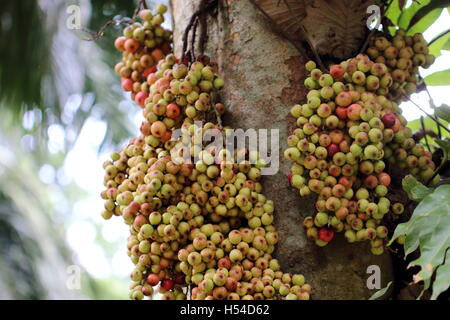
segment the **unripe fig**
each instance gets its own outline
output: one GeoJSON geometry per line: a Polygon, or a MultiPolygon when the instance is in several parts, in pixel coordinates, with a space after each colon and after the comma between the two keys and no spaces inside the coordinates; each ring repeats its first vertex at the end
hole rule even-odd
{"type": "Polygon", "coordinates": [[[347,230],[344,235],[344,236],[350,244],[351,243],[352,243],[356,241],[356,235],[355,231],[351,230],[347,230]]]}
{"type": "Polygon", "coordinates": [[[328,222],[328,214],[324,212],[318,212],[315,217],[314,220],[314,222],[317,227],[321,227],[325,226],[328,222]]]}
{"type": "Polygon", "coordinates": [[[311,72],[312,70],[316,69],[316,63],[313,61],[308,61],[305,65],[307,71],[311,72]]]}
{"type": "Polygon", "coordinates": [[[348,106],[352,103],[352,99],[351,95],[347,92],[345,91],[341,91],[336,97],[335,101],[338,106],[340,106],[344,107],[348,106]]]}
{"type": "Polygon", "coordinates": [[[404,212],[404,208],[403,204],[400,203],[396,203],[392,205],[392,211],[396,214],[402,214],[404,212]]]}

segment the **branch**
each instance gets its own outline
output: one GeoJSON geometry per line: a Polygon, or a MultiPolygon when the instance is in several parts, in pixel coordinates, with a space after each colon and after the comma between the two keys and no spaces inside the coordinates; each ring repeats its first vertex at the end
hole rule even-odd
{"type": "Polygon", "coordinates": [[[442,128],[446,131],[450,133],[450,130],[440,122],[434,117],[433,116],[429,114],[424,110],[416,103],[407,96],[408,95],[402,94],[402,96],[409,100],[411,102],[424,113],[430,118],[434,121],[442,128]]]}

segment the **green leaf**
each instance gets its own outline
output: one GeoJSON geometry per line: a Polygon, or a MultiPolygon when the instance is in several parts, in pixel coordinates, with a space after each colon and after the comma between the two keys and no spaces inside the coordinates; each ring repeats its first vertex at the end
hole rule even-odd
{"type": "MultiPolygon", "coordinates": [[[[416,22],[420,20],[426,16],[432,11],[439,8],[447,8],[450,4],[450,0],[437,0],[429,1],[419,0],[421,1],[414,2],[406,11],[412,10],[410,14],[414,13],[408,21],[408,25],[407,29],[409,30],[416,22]]],[[[407,23],[406,22],[409,16],[410,15],[405,15],[403,22],[407,23]]],[[[403,12],[400,18],[400,23],[402,21],[403,12]]]]}
{"type": "Polygon", "coordinates": [[[416,22],[413,21],[416,20],[417,14],[412,20],[410,26],[408,30],[408,34],[412,35],[418,33],[422,33],[428,29],[439,17],[441,14],[443,10],[442,8],[436,8],[425,15],[425,16],[419,18],[418,17],[416,22]]]}
{"type": "Polygon", "coordinates": [[[430,2],[432,0],[421,0],[419,4],[419,2],[413,2],[409,8],[403,9],[401,14],[398,20],[398,26],[402,28],[407,29],[409,25],[411,20],[418,11],[423,7],[427,6],[430,2]]]}
{"type": "Polygon", "coordinates": [[[450,106],[444,104],[435,109],[435,114],[437,117],[442,119],[448,122],[450,122],[450,106]]]}
{"type": "MultiPolygon", "coordinates": [[[[420,247],[420,257],[410,263],[408,267],[419,265],[421,269],[414,277],[414,282],[424,281],[424,288],[427,289],[430,285],[432,277],[437,268],[443,264],[446,251],[450,246],[450,185],[441,185],[423,199],[416,208],[409,221],[398,225],[390,242],[402,235],[406,236],[404,248],[405,248],[405,257],[420,247]]],[[[447,276],[442,276],[446,284],[447,282],[447,276]]],[[[446,273],[447,267],[442,270],[446,273]]],[[[446,285],[440,284],[439,286],[443,287],[446,285]]]]}
{"type": "Polygon", "coordinates": [[[450,50],[450,29],[449,29],[435,37],[434,39],[430,41],[429,46],[429,53],[437,57],[441,55],[441,50],[450,50]]]}
{"type": "Polygon", "coordinates": [[[370,300],[376,300],[383,296],[389,290],[392,285],[392,281],[390,281],[385,288],[379,290],[372,295],[369,299],[370,300]]]}
{"type": "Polygon", "coordinates": [[[443,46],[441,50],[450,50],[450,37],[443,46]]]}
{"type": "MultiPolygon", "coordinates": [[[[410,121],[407,123],[407,127],[408,127],[414,132],[418,131],[422,129],[422,127],[420,119],[417,119],[410,121]]],[[[424,125],[426,129],[430,129],[434,127],[435,125],[435,121],[428,117],[424,117],[424,125]]]]}
{"type": "Polygon", "coordinates": [[[385,16],[395,25],[397,25],[399,17],[400,17],[402,10],[402,5],[398,0],[394,0],[385,13],[385,16]]]}
{"type": "Polygon", "coordinates": [[[444,292],[445,291],[449,288],[450,284],[450,251],[447,251],[447,253],[445,263],[438,267],[437,271],[436,272],[436,277],[433,283],[433,292],[431,298],[432,300],[436,300],[440,293],[444,292]]]}
{"type": "Polygon", "coordinates": [[[411,175],[408,175],[408,176],[404,178],[402,182],[403,188],[403,190],[407,193],[409,198],[414,201],[420,201],[428,195],[433,192],[433,189],[429,188],[425,186],[415,178],[411,175]]]}
{"type": "Polygon", "coordinates": [[[450,85],[450,69],[446,69],[448,70],[439,71],[432,74],[424,78],[425,83],[430,86],[441,86],[450,85]]]}

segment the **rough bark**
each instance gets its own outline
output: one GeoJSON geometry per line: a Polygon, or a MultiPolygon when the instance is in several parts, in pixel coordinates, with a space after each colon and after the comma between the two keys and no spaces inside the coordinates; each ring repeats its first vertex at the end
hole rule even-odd
{"type": "MultiPolygon", "coordinates": [[[[290,105],[305,101],[306,90],[302,83],[306,75],[304,64],[307,60],[291,43],[274,33],[266,17],[249,1],[228,0],[219,2],[219,9],[216,16],[208,18],[208,37],[204,52],[218,63],[220,72],[226,83],[221,93],[221,98],[228,109],[223,122],[241,129],[256,128],[278,129],[280,133],[280,156],[286,147],[286,137],[295,124],[295,119],[289,115],[290,105]]],[[[341,235],[325,248],[320,248],[306,238],[302,223],[304,217],[314,213],[313,199],[301,199],[296,189],[289,187],[287,177],[291,165],[280,157],[280,168],[276,175],[263,177],[264,192],[268,199],[273,199],[276,207],[276,223],[281,237],[276,253],[284,272],[302,272],[314,288],[313,299],[367,299],[375,290],[368,290],[366,283],[369,276],[366,272],[369,265],[380,266],[382,287],[392,278],[392,267],[389,255],[375,256],[371,254],[368,243],[348,244],[341,235]]],[[[180,56],[182,44],[182,34],[192,14],[198,7],[199,1],[171,0],[174,30],[175,53],[180,56]]]]}

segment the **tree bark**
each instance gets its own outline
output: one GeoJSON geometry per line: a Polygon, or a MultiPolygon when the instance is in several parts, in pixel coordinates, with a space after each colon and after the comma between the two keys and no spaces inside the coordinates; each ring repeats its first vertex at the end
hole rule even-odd
{"type": "MultiPolygon", "coordinates": [[[[367,280],[370,276],[366,269],[371,265],[379,266],[381,271],[381,288],[392,278],[392,263],[388,253],[378,256],[371,255],[369,243],[348,244],[340,233],[326,248],[320,248],[307,239],[302,224],[303,218],[314,213],[314,198],[300,198],[297,190],[290,187],[287,178],[290,168],[290,163],[282,158],[283,150],[287,148],[286,138],[295,125],[295,119],[288,114],[292,104],[304,102],[307,90],[302,84],[307,74],[304,65],[308,58],[304,56],[289,42],[274,32],[266,17],[250,1],[224,0],[219,2],[217,14],[207,19],[208,36],[205,46],[205,53],[219,65],[219,71],[225,82],[225,86],[221,91],[222,101],[228,109],[223,118],[224,124],[243,129],[254,128],[278,129],[280,134],[279,152],[280,156],[280,168],[277,174],[263,177],[264,194],[275,203],[276,223],[280,237],[276,253],[284,272],[303,273],[314,289],[312,299],[367,299],[375,290],[368,290],[367,280]]],[[[174,30],[175,54],[179,56],[182,50],[182,36],[192,14],[198,9],[199,1],[170,0],[174,30]]]]}

